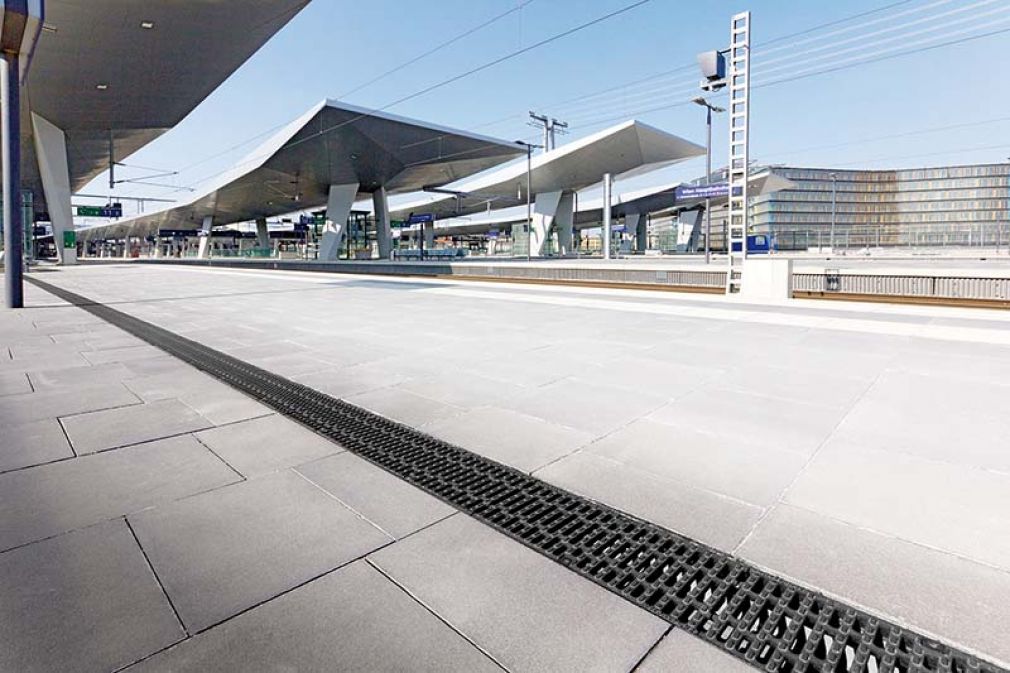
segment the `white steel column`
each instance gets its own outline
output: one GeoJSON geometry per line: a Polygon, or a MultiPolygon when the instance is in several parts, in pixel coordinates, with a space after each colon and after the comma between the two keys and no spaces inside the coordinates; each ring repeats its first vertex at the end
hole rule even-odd
{"type": "Polygon", "coordinates": [[[612,205],[612,189],[613,183],[611,174],[608,173],[603,176],[603,199],[602,210],[603,214],[602,225],[602,229],[603,259],[611,259],[612,205]]]}
{"type": "Polygon", "coordinates": [[[555,222],[558,240],[558,256],[564,256],[571,255],[573,251],[574,205],[574,193],[569,191],[563,193],[558,205],[555,217],[555,222]]]}
{"type": "Polygon", "coordinates": [[[319,260],[334,261],[338,259],[339,251],[346,233],[348,217],[358,192],[358,183],[335,185],[330,185],[327,205],[326,222],[319,247],[319,260]]]}
{"type": "Polygon", "coordinates": [[[213,215],[208,215],[203,218],[202,222],[201,235],[199,239],[198,254],[198,259],[205,259],[209,257],[209,253],[213,223],[213,215]]]}
{"type": "Polygon", "coordinates": [[[53,229],[54,243],[60,264],[73,264],[77,262],[76,245],[72,248],[64,248],[64,231],[74,231],[71,201],[71,194],[65,133],[47,120],[36,113],[32,113],[35,147],[43,187],[53,229]]]}
{"type": "Polygon", "coordinates": [[[125,235],[123,246],[122,256],[124,259],[129,257],[130,245],[130,237],[125,235]]]}
{"type": "Polygon", "coordinates": [[[555,219],[562,196],[562,191],[536,193],[529,241],[530,249],[530,256],[544,257],[546,245],[550,231],[555,219]]]}
{"type": "Polygon", "coordinates": [[[432,249],[434,246],[435,233],[434,228],[434,222],[430,223],[421,223],[423,239],[423,243],[425,251],[432,249]]]}
{"type": "Polygon", "coordinates": [[[383,186],[372,193],[374,219],[376,228],[376,234],[379,259],[389,260],[392,251],[391,232],[387,192],[383,186]]]}

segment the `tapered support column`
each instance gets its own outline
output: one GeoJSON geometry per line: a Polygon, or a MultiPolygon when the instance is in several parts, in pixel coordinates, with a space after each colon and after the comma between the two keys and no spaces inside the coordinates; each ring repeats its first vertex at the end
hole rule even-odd
{"type": "Polygon", "coordinates": [[[125,259],[130,256],[130,236],[125,236],[123,244],[122,257],[125,259]]]}
{"type": "Polygon", "coordinates": [[[638,213],[627,213],[624,218],[625,230],[635,236],[634,246],[636,251],[644,252],[646,248],[646,221],[645,217],[638,213]]]}
{"type": "Polygon", "coordinates": [[[611,259],[612,216],[612,187],[613,183],[611,174],[608,173],[603,176],[602,237],[603,259],[611,259]]]}
{"type": "Polygon", "coordinates": [[[563,256],[571,255],[573,251],[574,205],[574,193],[570,192],[565,192],[562,196],[559,202],[554,220],[557,233],[558,243],[558,255],[563,256]]]}
{"type": "Polygon", "coordinates": [[[69,239],[70,247],[64,247],[64,231],[74,231],[72,212],[67,150],[65,133],[47,120],[36,113],[32,113],[33,135],[42,184],[53,229],[54,243],[59,261],[63,264],[74,264],[76,260],[76,244],[69,239]]]}
{"type": "Polygon", "coordinates": [[[257,247],[263,249],[268,249],[270,246],[269,232],[266,218],[257,218],[255,221],[256,225],[257,243],[257,247]]]}
{"type": "Polygon", "coordinates": [[[536,195],[530,235],[530,255],[539,257],[545,254],[548,237],[555,219],[562,196],[562,191],[540,193],[536,195]]]}
{"type": "Polygon", "coordinates": [[[431,250],[434,246],[434,223],[422,223],[424,250],[431,250]]]}
{"type": "Polygon", "coordinates": [[[198,249],[198,258],[205,259],[209,257],[213,224],[213,216],[208,215],[203,218],[201,232],[198,249]]]}
{"type": "Polygon", "coordinates": [[[379,259],[389,259],[392,251],[391,232],[387,194],[384,187],[381,187],[372,193],[374,218],[376,229],[376,233],[378,252],[379,259]]]}
{"type": "Polygon", "coordinates": [[[319,247],[319,259],[325,261],[337,261],[341,246],[346,235],[348,217],[357,195],[359,185],[356,182],[352,184],[334,185],[330,186],[327,206],[326,223],[319,247]]]}

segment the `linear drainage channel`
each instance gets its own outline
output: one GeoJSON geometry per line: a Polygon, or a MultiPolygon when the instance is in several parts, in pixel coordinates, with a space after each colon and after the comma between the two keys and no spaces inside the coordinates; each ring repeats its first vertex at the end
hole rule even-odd
{"type": "Polygon", "coordinates": [[[93,314],[225,382],[375,464],[657,616],[763,671],[779,673],[1008,673],[1005,669],[752,567],[741,560],[680,535],[553,486],[535,478],[209,348],[117,310],[30,277],[31,283],[93,314]]]}

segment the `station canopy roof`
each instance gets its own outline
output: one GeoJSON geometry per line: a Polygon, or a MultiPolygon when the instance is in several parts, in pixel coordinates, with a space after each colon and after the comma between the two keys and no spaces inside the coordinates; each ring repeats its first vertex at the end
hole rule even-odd
{"type": "Polygon", "coordinates": [[[47,0],[45,22],[33,59],[23,100],[23,184],[36,194],[36,210],[45,210],[42,187],[33,143],[30,112],[35,112],[66,133],[71,190],[76,192],[110,166],[110,139],[114,161],[121,161],[176,125],[290,20],[310,1],[296,0],[47,0]]]}
{"type": "Polygon", "coordinates": [[[84,238],[117,238],[126,235],[151,235],[159,229],[192,229],[199,226],[205,216],[213,216],[217,226],[326,206],[330,184],[359,183],[359,192],[370,193],[384,186],[388,193],[410,192],[459,180],[509,160],[526,151],[516,144],[325,99],[253,151],[191,202],[162,211],[84,230],[84,238]]]}
{"type": "MultiPolygon", "coordinates": [[[[544,153],[533,155],[531,162],[532,194],[560,191],[576,191],[600,182],[605,173],[626,178],[658,169],[705,153],[704,147],[635,120],[630,120],[544,153]]],[[[410,214],[432,213],[437,219],[486,211],[489,204],[493,208],[505,208],[526,203],[527,162],[525,158],[494,171],[448,186],[456,195],[440,193],[431,194],[394,206],[391,215],[393,219],[407,219],[410,214]]]]}

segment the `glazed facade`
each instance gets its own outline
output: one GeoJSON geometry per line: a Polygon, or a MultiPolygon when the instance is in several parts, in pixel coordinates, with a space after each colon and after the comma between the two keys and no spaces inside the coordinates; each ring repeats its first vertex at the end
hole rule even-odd
{"type": "Polygon", "coordinates": [[[832,216],[832,188],[836,188],[835,246],[954,245],[1006,245],[1010,234],[1010,163],[899,170],[845,170],[791,167],[773,167],[774,173],[793,182],[792,188],[754,197],[751,202],[751,232],[774,234],[780,248],[798,248],[827,245],[832,216]]]}

